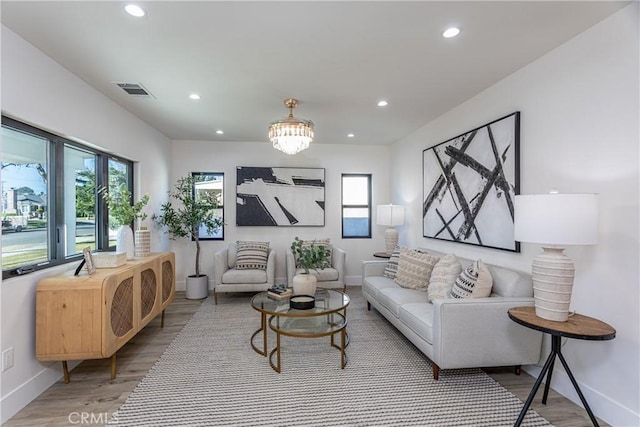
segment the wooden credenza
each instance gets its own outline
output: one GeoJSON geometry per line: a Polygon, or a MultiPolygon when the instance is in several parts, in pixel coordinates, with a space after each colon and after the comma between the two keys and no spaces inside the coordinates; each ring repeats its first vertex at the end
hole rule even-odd
{"type": "Polygon", "coordinates": [[[36,358],[42,361],[62,361],[65,378],[65,382],[69,383],[67,360],[77,360],[111,358],[111,379],[115,378],[115,353],[157,315],[162,313],[162,326],[164,322],[164,310],[175,297],[175,254],[170,252],[152,254],[148,257],[131,259],[122,267],[98,269],[91,276],[83,269],[77,277],[72,270],[60,276],[49,277],[38,282],[36,297],[36,358]]]}

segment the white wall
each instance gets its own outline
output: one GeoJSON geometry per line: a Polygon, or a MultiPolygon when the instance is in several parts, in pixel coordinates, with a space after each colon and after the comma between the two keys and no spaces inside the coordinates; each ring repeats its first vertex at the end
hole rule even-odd
{"type": "MultiPolygon", "coordinates": [[[[224,196],[225,204],[225,241],[202,241],[201,268],[209,277],[211,289],[212,285],[214,252],[237,240],[263,239],[277,250],[276,279],[283,282],[286,278],[284,250],[289,247],[295,236],[308,239],[329,237],[334,245],[347,251],[346,274],[348,284],[360,284],[362,259],[373,259],[372,254],[384,249],[384,228],[375,225],[375,209],[373,209],[372,239],[341,239],[341,173],[372,173],[373,205],[389,203],[389,147],[360,145],[314,144],[307,150],[290,157],[274,149],[268,142],[253,143],[199,141],[173,141],[172,181],[191,172],[224,172],[225,182],[224,196]],[[235,222],[236,166],[293,167],[325,168],[325,227],[236,227],[235,222]]],[[[177,288],[184,289],[184,276],[194,273],[195,244],[183,238],[179,241],[171,241],[171,248],[176,254],[177,288]]]]}
{"type": "MultiPolygon", "coordinates": [[[[84,141],[137,162],[135,167],[138,194],[149,194],[152,199],[148,208],[150,213],[165,200],[169,182],[170,142],[166,137],[118,106],[2,25],[1,41],[2,59],[2,113],[60,135],[84,141]]],[[[0,339],[1,350],[14,347],[15,366],[1,374],[1,419],[3,423],[62,376],[59,363],[40,363],[35,358],[35,291],[38,280],[59,273],[65,269],[77,267],[73,264],[2,281],[0,285],[0,296],[2,335],[0,339]]],[[[168,245],[166,237],[159,235],[153,240],[152,251],[166,249],[168,245]]]]}
{"type": "MultiPolygon", "coordinates": [[[[421,153],[424,149],[515,111],[521,111],[521,194],[546,193],[554,186],[564,193],[600,193],[600,227],[599,242],[597,246],[568,248],[566,252],[575,262],[577,271],[572,301],[572,310],[606,321],[617,329],[617,336],[613,341],[599,342],[568,340],[562,350],[588,401],[597,416],[616,426],[640,426],[638,373],[640,368],[639,335],[639,118],[639,4],[634,3],[420,129],[395,145],[392,155],[391,174],[394,178],[392,191],[394,202],[407,204],[407,226],[401,228],[401,237],[414,246],[425,246],[527,271],[540,249],[538,245],[522,244],[522,254],[517,254],[423,238],[421,221],[422,177],[421,153]]],[[[553,388],[575,401],[579,401],[560,363],[556,363],[552,383],[553,388]]],[[[530,371],[537,376],[540,368],[530,367],[530,371]]]]}

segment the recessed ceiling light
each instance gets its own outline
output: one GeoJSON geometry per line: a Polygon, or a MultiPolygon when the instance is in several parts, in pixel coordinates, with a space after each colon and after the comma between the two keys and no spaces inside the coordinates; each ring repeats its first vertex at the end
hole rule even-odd
{"type": "Polygon", "coordinates": [[[460,33],[460,29],[456,27],[450,27],[443,32],[442,36],[446,38],[451,38],[456,36],[460,33]]]}
{"type": "Polygon", "coordinates": [[[139,6],[134,4],[127,4],[124,8],[126,12],[135,17],[142,17],[146,15],[146,11],[139,6]]]}
{"type": "Polygon", "coordinates": [[[355,134],[351,133],[347,134],[347,137],[350,138],[354,138],[355,136],[355,134]]]}
{"type": "Polygon", "coordinates": [[[193,93],[189,95],[189,98],[193,100],[199,100],[200,98],[199,94],[193,93]]]}
{"type": "Polygon", "coordinates": [[[216,130],[216,134],[220,135],[224,134],[224,131],[220,130],[216,130]]]}
{"type": "Polygon", "coordinates": [[[377,103],[377,104],[379,107],[383,107],[388,105],[388,102],[384,100],[382,100],[377,103]]]}

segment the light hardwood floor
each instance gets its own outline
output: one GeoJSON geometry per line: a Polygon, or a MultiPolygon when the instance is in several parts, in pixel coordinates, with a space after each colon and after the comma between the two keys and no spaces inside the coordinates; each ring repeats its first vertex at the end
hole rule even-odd
{"type": "MultiPolygon", "coordinates": [[[[65,385],[61,379],[3,425],[8,426],[55,426],[100,425],[117,410],[134,388],[204,301],[188,300],[184,298],[184,292],[177,292],[175,301],[166,309],[164,329],[160,329],[160,315],[153,320],[117,353],[117,376],[115,380],[110,380],[110,359],[85,361],[71,371],[71,382],[65,385]],[[86,422],[81,423],[83,415],[86,422]]],[[[578,427],[591,425],[589,418],[583,409],[552,390],[550,392],[547,405],[541,405],[542,387],[531,407],[557,427],[578,427]]],[[[519,377],[515,375],[512,368],[486,369],[488,374],[523,401],[527,398],[535,379],[523,372],[519,377]]],[[[602,427],[608,425],[600,421],[602,427]]],[[[442,371],[441,375],[446,375],[446,371],[442,371]]],[[[219,303],[224,303],[223,297],[219,303]]]]}

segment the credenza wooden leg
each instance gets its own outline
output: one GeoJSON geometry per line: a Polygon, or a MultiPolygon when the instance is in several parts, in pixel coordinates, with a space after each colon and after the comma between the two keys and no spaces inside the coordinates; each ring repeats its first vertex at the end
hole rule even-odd
{"type": "Polygon", "coordinates": [[[67,384],[70,382],[70,378],[68,368],[67,361],[62,361],[63,373],[64,379],[64,383],[67,384]]]}
{"type": "Polygon", "coordinates": [[[116,353],[114,353],[111,357],[111,380],[114,380],[116,377],[116,353]]]}

